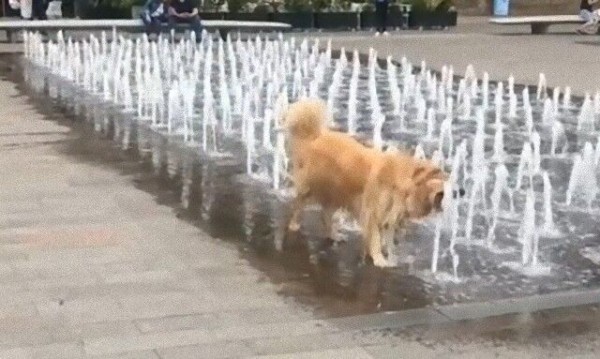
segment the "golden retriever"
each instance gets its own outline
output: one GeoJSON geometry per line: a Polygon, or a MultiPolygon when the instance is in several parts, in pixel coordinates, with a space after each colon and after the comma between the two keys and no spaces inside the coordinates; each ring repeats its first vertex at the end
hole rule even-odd
{"type": "Polygon", "coordinates": [[[320,204],[323,211],[322,218],[328,235],[333,238],[333,216],[338,209],[348,210],[360,224],[363,238],[362,258],[371,257],[375,266],[381,267],[389,265],[382,252],[382,242],[390,244],[396,230],[405,220],[422,218],[434,211],[439,211],[444,194],[444,183],[447,177],[444,172],[427,161],[416,160],[412,157],[398,152],[383,152],[363,145],[347,134],[330,130],[325,125],[329,117],[325,104],[319,100],[305,99],[290,105],[286,113],[284,121],[288,136],[288,143],[292,167],[291,176],[296,192],[292,207],[292,215],[288,228],[293,231],[300,230],[299,218],[305,206],[312,202],[320,204]]]}

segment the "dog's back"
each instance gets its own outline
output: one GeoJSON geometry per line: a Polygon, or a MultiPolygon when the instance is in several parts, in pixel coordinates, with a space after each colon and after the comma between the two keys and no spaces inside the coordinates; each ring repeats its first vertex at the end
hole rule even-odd
{"type": "Polygon", "coordinates": [[[327,120],[327,110],[322,102],[314,100],[303,100],[292,105],[289,110],[286,122],[290,136],[291,154],[293,165],[293,176],[296,187],[310,191],[311,197],[323,206],[350,209],[356,197],[361,195],[372,165],[378,151],[364,146],[347,134],[330,130],[324,125],[327,120]]]}

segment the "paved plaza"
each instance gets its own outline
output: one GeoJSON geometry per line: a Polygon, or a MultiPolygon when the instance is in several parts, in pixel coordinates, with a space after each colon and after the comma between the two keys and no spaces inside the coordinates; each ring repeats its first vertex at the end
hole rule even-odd
{"type": "MultiPolygon", "coordinates": [[[[107,146],[100,154],[92,139],[56,111],[40,106],[22,94],[16,84],[3,78],[0,89],[0,358],[118,358],[169,359],[246,357],[260,356],[285,358],[595,358],[600,356],[600,317],[598,292],[563,298],[562,308],[529,313],[529,309],[548,309],[534,300],[518,307],[523,313],[514,313],[495,303],[479,308],[416,309],[398,313],[331,318],[313,306],[279,294],[282,288],[241,256],[238,246],[208,235],[189,222],[179,219],[171,206],[161,203],[152,193],[136,185],[136,177],[107,146]],[[568,309],[569,303],[581,305],[568,309]]],[[[460,27],[442,32],[398,32],[387,38],[375,38],[364,32],[319,34],[332,37],[335,47],[365,51],[374,46],[380,56],[393,55],[397,60],[404,54],[417,65],[422,58],[434,69],[450,63],[460,75],[469,63],[479,71],[488,71],[492,79],[505,79],[513,73],[517,83],[536,84],[539,72],[545,72],[551,86],[572,86],[574,94],[596,91],[600,38],[573,35],[573,26],[555,27],[559,33],[540,36],[527,35],[528,27],[500,29],[487,24],[483,18],[461,19],[460,27]]],[[[19,51],[19,45],[0,45],[0,52],[19,51]]],[[[0,61],[2,67],[12,64],[0,61]]]]}

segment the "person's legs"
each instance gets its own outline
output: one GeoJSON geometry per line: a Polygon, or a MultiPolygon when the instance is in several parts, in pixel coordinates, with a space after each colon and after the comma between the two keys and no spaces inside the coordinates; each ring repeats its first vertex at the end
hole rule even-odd
{"type": "Polygon", "coordinates": [[[174,16],[168,16],[168,30],[170,35],[175,29],[176,25],[178,22],[178,18],[174,16]]]}
{"type": "Polygon", "coordinates": [[[586,22],[581,26],[577,29],[577,33],[588,32],[589,27],[595,25],[597,22],[593,13],[587,10],[581,10],[579,15],[581,19],[582,19],[586,22]]]}
{"type": "Polygon", "coordinates": [[[196,35],[196,41],[199,42],[201,41],[202,31],[202,27],[200,17],[197,15],[189,19],[190,26],[195,33],[196,35]]]}
{"type": "Polygon", "coordinates": [[[46,11],[48,4],[46,1],[42,0],[33,0],[32,5],[32,17],[40,20],[44,20],[47,19],[46,15],[46,11]]]}
{"type": "Polygon", "coordinates": [[[164,21],[165,23],[165,18],[161,17],[156,17],[151,19],[151,28],[150,30],[158,35],[160,35],[162,24],[164,21]]]}
{"type": "Polygon", "coordinates": [[[383,29],[383,3],[377,1],[375,5],[376,9],[375,15],[376,17],[376,31],[377,33],[385,31],[383,29]]]}
{"type": "Polygon", "coordinates": [[[147,35],[149,35],[152,33],[152,29],[153,25],[152,22],[153,22],[152,18],[148,16],[144,11],[141,15],[140,13],[140,17],[144,25],[144,28],[147,35]]]}
{"type": "Polygon", "coordinates": [[[384,33],[388,32],[387,31],[387,22],[388,8],[388,4],[389,3],[385,2],[383,4],[382,2],[381,19],[381,30],[384,33]]]}
{"type": "Polygon", "coordinates": [[[41,15],[43,4],[43,0],[32,0],[32,16],[30,16],[34,19],[41,19],[41,15]]]}

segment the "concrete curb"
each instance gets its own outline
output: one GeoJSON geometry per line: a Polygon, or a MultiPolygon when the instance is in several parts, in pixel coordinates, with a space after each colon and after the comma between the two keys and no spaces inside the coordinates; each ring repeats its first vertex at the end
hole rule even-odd
{"type": "Polygon", "coordinates": [[[467,303],[392,312],[387,312],[330,319],[327,322],[343,331],[357,330],[398,329],[416,326],[428,326],[468,320],[484,319],[503,315],[534,312],[586,305],[596,304],[600,303],[600,289],[593,290],[565,292],[498,300],[486,302],[467,303]]]}

